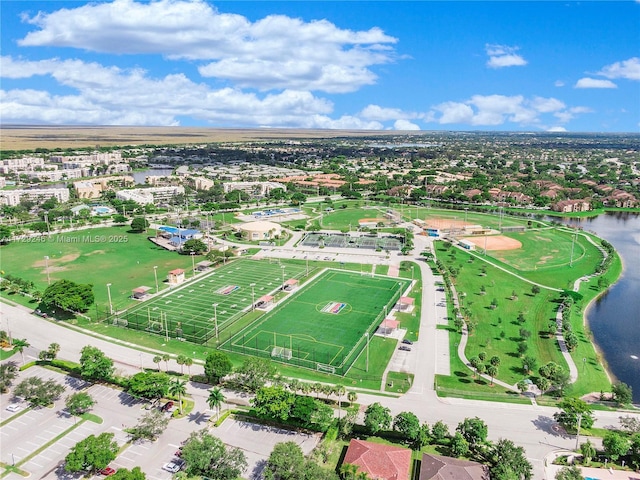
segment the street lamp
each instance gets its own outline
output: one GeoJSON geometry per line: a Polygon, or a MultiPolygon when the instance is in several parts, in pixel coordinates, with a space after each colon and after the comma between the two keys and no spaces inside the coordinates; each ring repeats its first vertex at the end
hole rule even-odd
{"type": "Polygon", "coordinates": [[[216,303],[212,304],[212,305],[214,308],[214,326],[215,330],[216,340],[219,340],[218,330],[217,315],[217,306],[220,304],[216,303]]]}
{"type": "Polygon", "coordinates": [[[49,260],[49,256],[44,256],[45,262],[46,271],[47,277],[47,281],[50,286],[50,277],[48,261],[49,260]]]}
{"type": "Polygon", "coordinates": [[[154,273],[156,289],[156,295],[159,291],[158,283],[157,270],[158,266],[154,266],[154,273]]]}
{"type": "Polygon", "coordinates": [[[194,261],[195,256],[195,252],[193,251],[191,251],[190,254],[192,261],[192,267],[193,277],[195,277],[195,259],[194,261]]]}
{"type": "Polygon", "coordinates": [[[108,299],[109,303],[110,315],[113,315],[113,311],[111,295],[110,289],[111,283],[107,283],[106,285],[108,293],[108,299]]]}
{"type": "Polygon", "coordinates": [[[252,296],[252,309],[250,310],[254,311],[255,309],[255,293],[254,288],[256,285],[255,283],[251,283],[250,286],[251,286],[252,296]]]}
{"type": "Polygon", "coordinates": [[[572,267],[574,251],[574,247],[576,238],[576,234],[574,233],[572,236],[571,254],[570,261],[570,267],[572,267]]]}

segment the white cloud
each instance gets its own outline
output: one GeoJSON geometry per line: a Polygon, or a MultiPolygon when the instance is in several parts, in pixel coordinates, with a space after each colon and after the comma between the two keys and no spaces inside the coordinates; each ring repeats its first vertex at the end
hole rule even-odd
{"type": "Polygon", "coordinates": [[[561,81],[562,80],[557,80],[554,84],[554,86],[559,87],[563,87],[565,86],[565,82],[561,81]]]}
{"type": "Polygon", "coordinates": [[[493,44],[486,44],[485,47],[486,52],[489,57],[487,64],[490,68],[500,68],[514,66],[523,66],[527,64],[527,61],[520,55],[516,53],[519,47],[515,47],[493,44]]]}
{"type": "Polygon", "coordinates": [[[605,66],[598,74],[613,79],[622,78],[632,80],[640,80],[640,57],[633,57],[629,59],[621,62],[616,62],[610,65],[605,66]]]}
{"type": "Polygon", "coordinates": [[[407,120],[401,119],[394,122],[394,129],[397,130],[420,130],[420,127],[416,124],[407,120]]]}
{"type": "Polygon", "coordinates": [[[555,98],[535,97],[528,99],[520,95],[515,96],[493,95],[474,95],[469,100],[462,102],[446,102],[435,106],[427,118],[441,124],[449,124],[454,123],[478,126],[495,126],[502,125],[508,122],[517,124],[521,126],[542,126],[542,116],[550,114],[561,121],[564,117],[567,122],[577,114],[586,112],[585,107],[575,107],[569,108],[561,101],[555,98]]]}
{"type": "Polygon", "coordinates": [[[253,23],[241,15],[221,13],[203,0],[160,0],[143,3],[132,0],[116,0],[109,3],[93,3],[70,9],[61,9],[51,13],[39,13],[32,17],[24,17],[24,21],[39,27],[17,43],[21,46],[69,47],[104,53],[123,54],[158,54],[170,59],[209,62],[198,66],[201,75],[226,80],[240,87],[317,90],[338,93],[354,91],[362,86],[375,83],[376,77],[369,67],[392,61],[395,57],[391,46],[398,41],[376,27],[363,31],[344,30],[325,20],[307,22],[281,15],[270,15],[253,23]]]}
{"type": "Polygon", "coordinates": [[[573,88],[591,88],[610,89],[614,89],[618,86],[613,82],[609,80],[601,79],[596,79],[588,77],[585,77],[578,80],[573,88]]]}
{"type": "Polygon", "coordinates": [[[407,130],[420,128],[407,119],[420,118],[423,114],[370,105],[357,115],[345,115],[332,119],[333,103],[304,90],[285,90],[281,92],[261,95],[227,87],[216,90],[205,84],[194,82],[181,73],[153,79],[143,69],[123,69],[75,60],[51,59],[31,62],[3,55],[0,59],[0,76],[11,79],[29,78],[36,76],[48,76],[75,93],[56,95],[46,91],[21,89],[0,90],[0,117],[7,123],[128,125],[179,125],[179,119],[184,116],[219,126],[242,126],[377,130],[388,128],[383,121],[395,121],[393,128],[407,130]]]}
{"type": "Polygon", "coordinates": [[[554,126],[546,129],[547,132],[565,132],[567,131],[566,128],[565,128],[561,126],[554,126]]]}

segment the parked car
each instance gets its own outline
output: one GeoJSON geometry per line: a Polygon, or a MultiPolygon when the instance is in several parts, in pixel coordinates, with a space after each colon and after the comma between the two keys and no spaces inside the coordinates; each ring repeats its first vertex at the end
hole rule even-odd
{"type": "Polygon", "coordinates": [[[17,412],[21,410],[22,408],[22,406],[16,403],[15,403],[8,405],[6,408],[7,411],[12,412],[17,412]]]}
{"type": "Polygon", "coordinates": [[[99,473],[99,474],[104,476],[108,476],[112,475],[116,473],[116,470],[113,468],[108,466],[108,467],[105,468],[100,470],[99,473]]]}
{"type": "Polygon", "coordinates": [[[177,459],[173,461],[163,465],[162,469],[171,473],[176,473],[180,471],[183,467],[185,465],[185,461],[180,459],[177,459]]]}
{"type": "Polygon", "coordinates": [[[48,314],[44,312],[43,313],[40,309],[36,309],[33,313],[43,318],[47,318],[48,316],[48,314]]]}
{"type": "Polygon", "coordinates": [[[404,351],[411,351],[411,348],[405,345],[403,345],[399,347],[399,350],[404,351]]]}
{"type": "Polygon", "coordinates": [[[169,401],[165,403],[160,409],[161,412],[166,412],[170,411],[173,406],[174,406],[174,402],[173,401],[169,401]]]}
{"type": "Polygon", "coordinates": [[[412,345],[413,343],[413,342],[407,339],[404,339],[403,338],[402,343],[408,345],[412,345]]]}

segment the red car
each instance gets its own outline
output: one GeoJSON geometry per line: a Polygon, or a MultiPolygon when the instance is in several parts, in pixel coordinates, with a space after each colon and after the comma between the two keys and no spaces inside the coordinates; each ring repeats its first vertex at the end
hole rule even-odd
{"type": "Polygon", "coordinates": [[[101,475],[108,476],[112,475],[116,473],[116,471],[114,468],[110,467],[107,467],[99,471],[100,476],[101,475]]]}

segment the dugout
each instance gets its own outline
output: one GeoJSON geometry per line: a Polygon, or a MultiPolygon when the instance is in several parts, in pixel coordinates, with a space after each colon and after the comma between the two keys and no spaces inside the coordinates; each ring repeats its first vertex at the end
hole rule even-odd
{"type": "Polygon", "coordinates": [[[273,303],[274,297],[269,295],[265,295],[261,297],[256,301],[255,308],[265,310],[274,304],[273,303]]]}
{"type": "Polygon", "coordinates": [[[135,299],[136,300],[142,300],[146,298],[149,294],[148,292],[151,290],[151,287],[145,286],[141,286],[132,290],[132,293],[131,298],[135,299]]]}
{"type": "Polygon", "coordinates": [[[290,292],[296,289],[297,286],[299,282],[297,279],[292,278],[287,280],[286,280],[284,284],[284,290],[290,292]]]}
{"type": "Polygon", "coordinates": [[[204,261],[198,262],[195,266],[197,271],[202,272],[209,270],[213,264],[213,262],[206,260],[204,261]]]}
{"type": "Polygon", "coordinates": [[[407,312],[412,311],[414,306],[415,300],[414,298],[410,297],[403,296],[402,298],[401,296],[396,306],[397,310],[407,312]]]}
{"type": "Polygon", "coordinates": [[[398,328],[401,323],[397,320],[391,318],[387,318],[382,321],[378,328],[376,333],[380,335],[388,336],[394,333],[398,328]]]}

